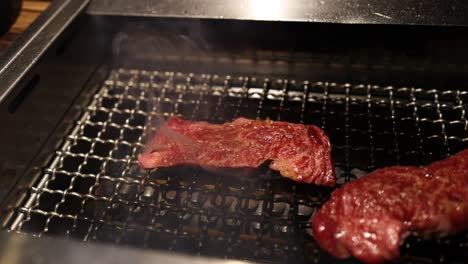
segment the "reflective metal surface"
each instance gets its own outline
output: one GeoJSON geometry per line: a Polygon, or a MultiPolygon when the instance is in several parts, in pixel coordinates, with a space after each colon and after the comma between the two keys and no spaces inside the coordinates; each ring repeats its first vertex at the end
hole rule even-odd
{"type": "Polygon", "coordinates": [[[401,24],[424,25],[468,25],[468,5],[466,1],[456,0],[443,1],[435,0],[426,1],[418,0],[391,0],[387,1],[373,0],[253,0],[228,1],[208,0],[186,0],[178,1],[164,0],[160,1],[142,0],[129,1],[125,0],[92,0],[87,13],[109,15],[143,16],[166,17],[180,17],[226,19],[285,21],[301,21],[335,23],[347,23],[354,24],[358,23],[371,24],[401,24]]]}
{"type": "Polygon", "coordinates": [[[176,264],[180,263],[205,264],[213,264],[217,263],[224,264],[246,264],[250,262],[242,261],[224,260],[190,256],[168,254],[159,252],[139,250],[101,245],[89,245],[77,242],[61,239],[43,238],[39,238],[23,235],[1,232],[0,235],[0,262],[12,264],[41,264],[46,263],[50,264],[61,263],[74,264],[111,263],[115,264],[142,263],[167,263],[176,264]]]}
{"type": "Polygon", "coordinates": [[[49,8],[39,17],[37,21],[32,24],[6,53],[0,57],[0,101],[4,100],[7,95],[13,88],[37,62],[47,49],[54,41],[86,6],[88,0],[60,0],[53,1],[49,8]]]}

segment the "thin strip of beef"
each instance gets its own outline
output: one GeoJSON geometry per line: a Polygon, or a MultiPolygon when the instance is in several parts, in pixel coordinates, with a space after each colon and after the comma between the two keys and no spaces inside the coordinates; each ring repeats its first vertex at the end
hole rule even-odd
{"type": "Polygon", "coordinates": [[[257,167],[268,160],[272,160],[269,168],[279,171],[283,176],[299,182],[314,183],[320,185],[333,186],[335,182],[335,174],[330,154],[331,146],[328,138],[322,129],[311,125],[293,124],[288,122],[251,120],[243,118],[239,118],[230,123],[218,124],[212,124],[205,122],[196,122],[183,120],[177,117],[171,117],[167,122],[155,135],[148,145],[146,152],[138,156],[139,165],[143,168],[167,167],[184,164],[188,164],[212,167],[237,168],[246,167],[257,167]]]}
{"type": "Polygon", "coordinates": [[[399,257],[399,246],[410,233],[414,232],[424,237],[435,235],[444,236],[468,229],[468,149],[452,156],[424,167],[405,167],[399,166],[380,169],[373,172],[366,176],[346,184],[331,194],[331,198],[312,218],[312,230],[315,238],[322,248],[338,258],[346,258],[352,256],[369,263],[379,263],[399,257]]]}

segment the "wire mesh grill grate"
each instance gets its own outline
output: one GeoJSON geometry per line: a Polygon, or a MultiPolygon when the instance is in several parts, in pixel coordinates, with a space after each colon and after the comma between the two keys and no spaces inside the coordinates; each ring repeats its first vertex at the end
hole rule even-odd
{"type": "MultiPolygon", "coordinates": [[[[468,147],[468,124],[466,115],[468,92],[459,90],[445,91],[328,83],[297,82],[293,80],[187,74],[179,73],[117,69],[113,70],[59,150],[53,162],[44,169],[43,178],[30,190],[30,195],[25,203],[15,210],[16,216],[10,226],[11,230],[38,235],[56,235],[87,241],[96,241],[206,255],[277,262],[332,262],[332,258],[320,250],[310,234],[309,218],[328,197],[332,189],[296,183],[283,178],[265,166],[254,171],[255,176],[242,170],[232,171],[211,171],[185,166],[145,171],[138,168],[135,157],[144,147],[145,140],[152,129],[145,125],[154,122],[159,114],[164,116],[181,115],[185,118],[219,123],[239,117],[283,120],[321,126],[331,138],[338,182],[343,183],[379,167],[401,164],[422,165],[468,147]]],[[[424,242],[415,238],[408,241],[402,248],[402,261],[463,261],[468,247],[468,234],[462,234],[456,237],[424,242]]]]}

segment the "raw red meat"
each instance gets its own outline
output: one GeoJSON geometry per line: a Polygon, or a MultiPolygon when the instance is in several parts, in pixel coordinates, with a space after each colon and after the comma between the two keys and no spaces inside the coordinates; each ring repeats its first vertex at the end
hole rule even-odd
{"type": "Polygon", "coordinates": [[[436,162],[424,167],[407,167],[399,166],[380,169],[373,172],[366,176],[346,184],[331,194],[331,198],[312,218],[312,231],[320,246],[333,255],[339,258],[346,258],[352,255],[358,259],[370,263],[379,263],[399,257],[399,246],[410,233],[414,232],[425,237],[432,235],[444,236],[468,229],[468,149],[444,160],[436,162]]]}
{"type": "Polygon", "coordinates": [[[182,164],[193,164],[211,167],[257,167],[268,160],[273,160],[269,168],[279,171],[283,176],[299,182],[313,183],[321,185],[331,186],[335,185],[335,177],[334,168],[330,157],[331,147],[329,140],[323,130],[315,126],[298,124],[268,120],[264,121],[239,118],[232,122],[219,125],[201,122],[186,121],[176,117],[172,117],[167,122],[156,134],[147,147],[146,152],[138,156],[139,166],[144,168],[167,167],[182,164]]]}

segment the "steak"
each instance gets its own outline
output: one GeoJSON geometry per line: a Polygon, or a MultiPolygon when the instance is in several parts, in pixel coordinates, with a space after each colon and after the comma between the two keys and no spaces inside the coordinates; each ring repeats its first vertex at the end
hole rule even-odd
{"type": "Polygon", "coordinates": [[[176,117],[171,117],[159,130],[147,146],[145,153],[139,155],[138,160],[140,167],[145,168],[167,167],[185,164],[197,165],[211,167],[236,168],[251,168],[258,167],[267,160],[271,160],[270,168],[279,171],[281,175],[299,182],[312,183],[320,185],[331,186],[335,185],[335,178],[334,167],[330,157],[331,147],[328,137],[321,128],[314,126],[267,120],[263,121],[240,118],[228,123],[220,124],[212,124],[205,122],[186,121],[176,117]]]}
{"type": "Polygon", "coordinates": [[[379,263],[399,257],[399,246],[410,233],[415,233],[424,237],[433,236],[444,236],[468,229],[468,149],[447,158],[424,167],[408,167],[398,166],[379,169],[363,177],[346,184],[332,193],[330,200],[312,217],[312,230],[315,238],[322,248],[338,258],[345,258],[353,256],[362,261],[370,263],[379,263]]]}

